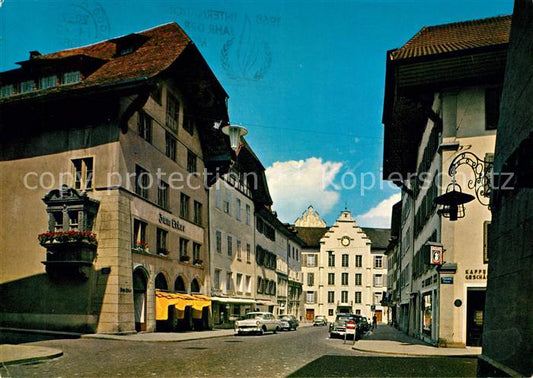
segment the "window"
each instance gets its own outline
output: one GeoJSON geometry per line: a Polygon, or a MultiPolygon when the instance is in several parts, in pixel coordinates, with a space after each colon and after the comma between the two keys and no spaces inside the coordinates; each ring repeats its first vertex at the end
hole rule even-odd
{"type": "Polygon", "coordinates": [[[334,300],[335,294],[334,296],[335,292],[333,291],[328,291],[328,303],[334,303],[335,299],[334,300]]]}
{"type": "Polygon", "coordinates": [[[178,101],[172,94],[168,93],[167,95],[166,114],[166,125],[172,129],[177,131],[179,119],[179,108],[180,106],[178,101]]]}
{"type": "Polygon", "coordinates": [[[362,267],[362,255],[356,255],[355,258],[355,266],[358,267],[362,267]]]}
{"type": "Polygon", "coordinates": [[[152,143],[152,120],[150,116],[143,112],[139,112],[138,115],[138,132],[139,136],[145,140],[150,143],[152,143]]]}
{"type": "Polygon", "coordinates": [[[328,309],[328,314],[329,316],[333,316],[334,314],[334,310],[332,309],[328,309]]]}
{"type": "Polygon", "coordinates": [[[362,284],[362,274],[360,273],[356,273],[355,276],[355,285],[357,286],[361,286],[362,284]]]}
{"type": "Polygon", "coordinates": [[[241,200],[238,198],[236,198],[235,201],[236,219],[240,221],[241,219],[241,200]]]}
{"type": "Polygon", "coordinates": [[[190,197],[183,193],[181,193],[180,196],[180,217],[188,220],[189,218],[189,203],[190,197]]]}
{"type": "Polygon", "coordinates": [[[20,87],[20,92],[23,93],[33,92],[35,89],[35,82],[32,80],[27,80],[29,81],[25,81],[21,82],[20,87]]]}
{"type": "Polygon", "coordinates": [[[341,278],[341,284],[344,285],[348,285],[348,273],[342,273],[341,278]]]}
{"type": "Polygon", "coordinates": [[[167,245],[167,238],[168,232],[165,230],[158,228],[157,229],[157,234],[156,232],[157,238],[157,253],[164,254],[164,255],[168,254],[167,245]]]}
{"type": "Polygon", "coordinates": [[[257,283],[257,293],[263,293],[263,281],[262,277],[258,276],[257,283]]]}
{"type": "Polygon", "coordinates": [[[333,252],[332,251],[328,251],[328,266],[330,267],[334,267],[335,265],[335,256],[333,252]]]}
{"type": "Polygon", "coordinates": [[[307,265],[307,267],[316,267],[316,257],[318,257],[314,254],[309,254],[306,259],[307,265]]]}
{"type": "Polygon", "coordinates": [[[57,85],[57,76],[55,75],[50,75],[52,76],[41,77],[39,80],[39,89],[45,89],[49,88],[54,87],[57,85]]]}
{"type": "Polygon", "coordinates": [[[229,235],[227,237],[227,252],[228,256],[232,256],[233,252],[232,243],[232,237],[233,236],[229,235]]]}
{"type": "Polygon", "coordinates": [[[1,87],[0,88],[0,97],[6,97],[10,96],[14,94],[14,86],[12,85],[5,85],[1,87]]]}
{"type": "Polygon", "coordinates": [[[374,277],[374,287],[382,287],[383,285],[383,275],[381,274],[375,274],[374,277]]]}
{"type": "Polygon", "coordinates": [[[162,87],[161,83],[156,83],[151,92],[150,95],[157,103],[161,105],[162,95],[162,87]]]}
{"type": "Polygon", "coordinates": [[[306,303],[315,303],[315,292],[313,291],[307,291],[306,294],[306,303]]]}
{"type": "Polygon", "coordinates": [[[251,223],[251,208],[249,204],[246,204],[246,225],[250,225],[251,223]]]}
{"type": "Polygon", "coordinates": [[[214,274],[214,285],[215,289],[221,289],[220,280],[220,276],[221,270],[219,269],[215,269],[214,274]]]}
{"type": "Polygon", "coordinates": [[[375,256],[374,259],[374,269],[382,269],[383,267],[383,256],[375,256]]]}
{"type": "Polygon", "coordinates": [[[251,293],[251,276],[248,276],[248,274],[245,278],[246,293],[251,293]]]}
{"type": "Polygon", "coordinates": [[[194,242],[193,243],[193,260],[199,260],[201,257],[201,244],[194,242]]]}
{"type": "Polygon", "coordinates": [[[166,132],[165,137],[166,156],[173,160],[173,161],[177,161],[177,142],[175,138],[168,132],[166,132]]]}
{"type": "Polygon", "coordinates": [[[164,208],[168,208],[169,203],[168,198],[169,192],[169,188],[167,183],[161,180],[159,181],[158,190],[158,205],[164,208]]]}
{"type": "Polygon", "coordinates": [[[93,173],[94,175],[93,166],[93,158],[83,158],[81,159],[76,159],[72,160],[73,165],[74,169],[74,186],[76,189],[87,190],[93,188],[93,173]]]}
{"type": "Polygon", "coordinates": [[[341,302],[344,303],[348,303],[348,291],[342,291],[341,294],[341,302]]]}
{"type": "Polygon", "coordinates": [[[146,241],[146,230],[147,224],[144,222],[137,219],[134,219],[134,235],[133,233],[134,238],[133,243],[134,241],[134,248],[136,248],[140,242],[145,243],[146,241]]]}
{"type": "Polygon", "coordinates": [[[188,242],[190,241],[184,238],[180,238],[179,241],[179,252],[180,256],[188,256],[188,242]]]}
{"type": "Polygon", "coordinates": [[[68,214],[69,226],[69,230],[78,230],[79,226],[79,215],[78,217],[79,212],[77,211],[69,211],[68,214]]]}
{"type": "Polygon", "coordinates": [[[243,292],[243,281],[242,279],[243,277],[241,273],[238,273],[236,277],[236,287],[238,292],[243,292]]]}
{"type": "Polygon", "coordinates": [[[502,91],[502,87],[495,87],[491,88],[486,88],[485,93],[485,130],[495,130],[499,119],[499,115],[500,103],[502,91]]]}
{"type": "Polygon", "coordinates": [[[135,186],[135,193],[144,198],[148,198],[148,196],[149,182],[151,178],[148,172],[140,166],[136,165],[135,186]]]}
{"type": "Polygon", "coordinates": [[[314,286],[314,273],[307,273],[307,286],[314,286]]]}
{"type": "Polygon", "coordinates": [[[223,211],[228,214],[231,215],[231,193],[228,191],[226,191],[226,197],[224,201],[223,202],[223,211]]]}
{"type": "Polygon", "coordinates": [[[335,285],[335,274],[333,273],[328,273],[328,285],[335,285]]]}
{"type": "Polygon", "coordinates": [[[200,202],[196,201],[194,201],[194,215],[193,222],[198,225],[201,225],[202,223],[202,205],[200,202]]]}
{"type": "Polygon", "coordinates": [[[192,151],[188,150],[187,153],[187,171],[190,173],[196,173],[197,171],[197,157],[192,151]]]}
{"type": "Polygon", "coordinates": [[[382,297],[382,293],[380,292],[375,292],[373,296],[373,304],[376,305],[380,305],[382,297]]]}
{"type": "Polygon", "coordinates": [[[222,190],[220,186],[218,185],[219,181],[215,186],[216,186],[215,199],[215,204],[216,208],[221,209],[222,209],[222,190]]]}
{"type": "Polygon", "coordinates": [[[251,246],[248,242],[246,245],[246,260],[249,264],[251,261],[251,246]]]}
{"type": "Polygon", "coordinates": [[[62,84],[67,84],[76,83],[80,81],[81,80],[81,76],[79,71],[73,71],[71,72],[67,72],[63,74],[62,80],[62,84]]]}
{"type": "Polygon", "coordinates": [[[299,261],[299,251],[300,250],[296,249],[296,261],[299,261]]]}
{"type": "Polygon", "coordinates": [[[359,304],[362,303],[362,292],[355,292],[355,303],[359,304]]]}
{"type": "Polygon", "coordinates": [[[223,252],[222,251],[222,236],[221,231],[216,230],[216,251],[219,253],[223,252]]]}
{"type": "Polygon", "coordinates": [[[241,247],[242,249],[241,240],[237,240],[236,243],[236,249],[237,259],[240,260],[242,259],[242,254],[241,247]]]}
{"type": "Polygon", "coordinates": [[[191,135],[193,135],[194,131],[194,119],[192,115],[188,112],[185,112],[184,117],[183,128],[191,135]]]}
{"type": "Polygon", "coordinates": [[[348,267],[349,263],[349,255],[347,254],[343,254],[342,257],[342,267],[348,267]]]}

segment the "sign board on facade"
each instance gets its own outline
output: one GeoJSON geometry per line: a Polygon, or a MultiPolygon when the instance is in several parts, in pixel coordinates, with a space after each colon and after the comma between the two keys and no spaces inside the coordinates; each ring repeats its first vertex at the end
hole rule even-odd
{"type": "Polygon", "coordinates": [[[453,277],[441,277],[441,284],[453,284],[454,280],[453,277]]]}
{"type": "Polygon", "coordinates": [[[434,265],[443,265],[443,257],[444,249],[442,245],[443,244],[431,242],[427,242],[424,246],[425,251],[425,260],[427,264],[434,265]]]}

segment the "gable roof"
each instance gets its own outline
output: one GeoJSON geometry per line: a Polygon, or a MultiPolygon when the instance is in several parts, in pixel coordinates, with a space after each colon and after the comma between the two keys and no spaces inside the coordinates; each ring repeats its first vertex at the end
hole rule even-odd
{"type": "MultiPolygon", "coordinates": [[[[18,76],[27,69],[37,68],[44,66],[67,64],[71,67],[76,64],[92,65],[81,81],[73,84],[61,85],[45,89],[3,98],[2,101],[8,101],[80,89],[139,81],[145,81],[161,73],[172,66],[186,50],[188,46],[194,46],[193,42],[178,24],[173,22],[137,33],[111,39],[85,46],[42,55],[37,52],[31,52],[29,60],[18,63],[22,68],[0,73],[0,81],[7,82],[9,76],[18,76]],[[120,48],[132,46],[132,52],[120,54],[120,48]]],[[[212,78],[227,98],[227,94],[211,72],[212,78]]]]}
{"type": "Polygon", "coordinates": [[[428,27],[424,27],[403,46],[400,48],[391,52],[391,60],[399,60],[440,54],[469,49],[503,44],[507,44],[509,40],[511,15],[501,16],[446,24],[428,27]]]}
{"type": "Polygon", "coordinates": [[[330,228],[326,227],[293,227],[296,231],[299,238],[305,243],[303,247],[308,248],[313,248],[320,249],[320,240],[330,228]]]}
{"type": "Polygon", "coordinates": [[[385,250],[389,243],[391,233],[389,229],[374,228],[370,228],[360,227],[371,241],[371,250],[381,249],[385,250]]]}

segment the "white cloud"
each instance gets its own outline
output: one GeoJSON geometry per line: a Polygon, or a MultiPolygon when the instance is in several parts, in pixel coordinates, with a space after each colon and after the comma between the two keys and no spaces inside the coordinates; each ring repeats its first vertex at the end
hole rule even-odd
{"type": "Polygon", "coordinates": [[[327,214],[339,200],[340,195],[333,185],[333,181],[342,167],[342,163],[338,162],[324,161],[320,158],[311,157],[305,160],[276,162],[266,170],[267,181],[274,204],[273,209],[277,211],[279,218],[284,222],[294,222],[310,204],[321,214],[327,214]]]}
{"type": "Polygon", "coordinates": [[[392,206],[396,203],[401,199],[401,193],[397,193],[382,201],[376,206],[365,213],[361,215],[356,216],[355,218],[359,226],[367,227],[384,228],[390,228],[391,222],[391,216],[392,206]]]}

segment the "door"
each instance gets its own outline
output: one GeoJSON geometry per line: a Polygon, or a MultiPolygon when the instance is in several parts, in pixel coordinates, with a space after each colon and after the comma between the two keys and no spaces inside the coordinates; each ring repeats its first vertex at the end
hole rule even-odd
{"type": "Polygon", "coordinates": [[[315,314],[314,309],[306,309],[306,320],[309,321],[313,321],[315,316],[315,314]]]}
{"type": "Polygon", "coordinates": [[[484,318],[485,296],[485,288],[480,289],[476,288],[474,289],[469,288],[467,292],[467,317],[466,322],[467,326],[466,343],[467,346],[481,346],[482,342],[482,335],[484,318]]]}
{"type": "Polygon", "coordinates": [[[382,321],[382,310],[376,310],[375,312],[376,320],[377,324],[380,324],[382,321]]]}
{"type": "Polygon", "coordinates": [[[146,299],[147,281],[146,277],[144,273],[141,269],[136,269],[133,274],[134,308],[134,317],[135,327],[136,331],[146,331],[146,299]]]}

